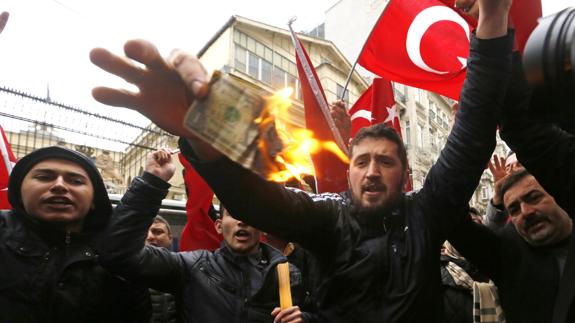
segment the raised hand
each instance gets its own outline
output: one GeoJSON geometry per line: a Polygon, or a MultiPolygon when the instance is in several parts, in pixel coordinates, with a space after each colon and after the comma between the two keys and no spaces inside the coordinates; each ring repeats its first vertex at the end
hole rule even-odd
{"type": "Polygon", "coordinates": [[[2,12],[0,15],[0,33],[2,32],[6,25],[8,21],[9,15],[9,13],[7,12],[2,12]]]}
{"type": "Polygon", "coordinates": [[[149,153],[147,156],[145,165],[144,170],[158,177],[167,182],[171,179],[175,172],[175,165],[173,162],[171,155],[172,155],[171,151],[165,148],[163,148],[156,151],[149,153]]]}
{"type": "Polygon", "coordinates": [[[476,20],[478,19],[479,15],[479,8],[477,0],[456,0],[455,3],[455,8],[460,9],[468,15],[472,17],[476,20]]]}
{"type": "Polygon", "coordinates": [[[338,129],[343,140],[346,144],[349,141],[351,129],[351,120],[346,110],[344,102],[340,100],[330,104],[330,113],[333,119],[335,124],[338,129]]]}
{"type": "Polygon", "coordinates": [[[144,115],[161,128],[175,135],[193,138],[193,134],[183,127],[184,116],[194,99],[206,96],[208,89],[207,83],[208,77],[206,71],[195,56],[179,50],[174,50],[167,59],[162,58],[157,49],[153,44],[144,40],[130,40],[124,46],[125,57],[120,57],[102,48],[95,48],[90,53],[90,58],[93,63],[104,70],[120,77],[138,87],[139,92],[132,92],[122,89],[116,89],[105,87],[98,87],[93,89],[92,94],[97,101],[108,105],[133,109],[144,115]],[[139,66],[136,62],[144,65],[144,67],[139,66]]]}
{"type": "Polygon", "coordinates": [[[488,167],[491,172],[493,176],[494,184],[494,194],[492,198],[492,203],[495,205],[500,205],[503,203],[501,195],[501,187],[504,180],[509,174],[505,168],[505,158],[499,156],[495,154],[493,157],[493,159],[488,162],[488,167]]]}

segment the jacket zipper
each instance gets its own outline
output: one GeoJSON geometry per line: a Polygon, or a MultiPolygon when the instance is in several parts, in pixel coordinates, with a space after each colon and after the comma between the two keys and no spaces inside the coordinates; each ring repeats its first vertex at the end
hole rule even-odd
{"type": "Polygon", "coordinates": [[[71,231],[67,230],[65,236],[65,244],[68,245],[70,244],[71,240],[71,231]]]}

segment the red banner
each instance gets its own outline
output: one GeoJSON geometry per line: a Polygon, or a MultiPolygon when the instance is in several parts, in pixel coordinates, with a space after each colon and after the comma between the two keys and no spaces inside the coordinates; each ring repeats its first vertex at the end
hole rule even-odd
{"type": "Polygon", "coordinates": [[[220,247],[220,243],[223,237],[216,232],[213,221],[208,214],[214,194],[209,186],[180,153],[178,157],[184,168],[184,181],[186,186],[188,198],[186,205],[187,221],[180,238],[179,247],[179,251],[186,251],[199,250],[203,249],[212,251],[220,247]]]}
{"type": "MultiPolygon", "coordinates": [[[[296,38],[296,57],[298,73],[302,91],[304,103],[305,118],[307,128],[313,132],[316,139],[323,141],[332,141],[337,142],[332,129],[320,104],[327,106],[326,98],[312,63],[300,41],[296,38]]],[[[347,190],[347,175],[348,165],[332,153],[328,151],[322,150],[311,156],[314,165],[317,193],[326,192],[341,192],[347,190]]]]}
{"type": "Polygon", "coordinates": [[[2,159],[0,163],[0,209],[11,209],[11,206],[8,201],[8,187],[9,177],[13,167],[16,162],[16,159],[12,151],[5,134],[3,129],[0,125],[0,132],[2,137],[2,141],[0,143],[0,156],[2,159]]]}

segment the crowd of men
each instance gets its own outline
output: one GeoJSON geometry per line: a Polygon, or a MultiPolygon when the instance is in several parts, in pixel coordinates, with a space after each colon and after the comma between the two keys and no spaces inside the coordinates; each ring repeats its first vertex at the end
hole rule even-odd
{"type": "MultiPolygon", "coordinates": [[[[125,43],[125,58],[100,48],[91,51],[91,62],[139,87],[139,94],[100,86],[93,91],[94,98],[102,103],[135,109],[172,134],[180,136],[179,149],[211,187],[222,203],[214,228],[224,237],[220,249],[171,252],[172,231],[168,222],[157,214],[175,170],[171,152],[162,148],[148,155],[142,176],[136,177],[116,208],[112,208],[101,176],[92,160],[77,152],[61,147],[40,148],[20,159],[11,173],[8,190],[12,210],[0,211],[0,322],[444,322],[574,322],[573,297],[575,290],[575,249],[570,214],[575,214],[572,203],[575,137],[552,124],[531,121],[526,114],[532,92],[523,75],[520,56],[513,52],[514,32],[507,26],[511,0],[461,0],[458,4],[469,6],[478,16],[478,25],[471,39],[467,73],[455,122],[438,161],[432,166],[420,191],[402,192],[407,175],[407,153],[400,136],[382,123],[360,130],[350,143],[349,192],[313,194],[270,182],[235,163],[181,125],[191,103],[207,95],[208,76],[195,56],[176,50],[165,60],[151,43],[139,39],[125,43]],[[495,193],[485,218],[467,205],[487,164],[496,178],[495,193]],[[288,260],[292,305],[280,307],[278,266],[288,260]],[[514,153],[506,158],[492,157],[497,127],[514,153]],[[260,242],[261,231],[271,235],[270,244],[260,242]]],[[[8,17],[4,14],[0,18],[0,32],[8,17]]]]}

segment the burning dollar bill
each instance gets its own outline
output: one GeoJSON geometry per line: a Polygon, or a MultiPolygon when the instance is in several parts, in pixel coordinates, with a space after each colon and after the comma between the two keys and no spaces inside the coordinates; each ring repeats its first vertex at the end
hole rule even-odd
{"type": "Polygon", "coordinates": [[[209,96],[205,99],[196,101],[189,110],[184,122],[185,126],[222,153],[232,160],[253,171],[267,178],[269,173],[277,166],[273,162],[275,155],[282,150],[283,146],[278,136],[273,122],[262,123],[262,119],[267,115],[266,108],[266,99],[245,85],[237,78],[228,74],[223,74],[216,72],[212,78],[209,96]]]}
{"type": "Polygon", "coordinates": [[[210,83],[210,91],[206,99],[194,101],[184,120],[184,126],[232,160],[251,170],[267,179],[283,183],[291,178],[302,180],[303,175],[313,175],[314,171],[310,156],[322,149],[332,152],[334,156],[348,162],[347,157],[333,141],[320,141],[314,138],[311,131],[292,126],[283,121],[288,119],[289,109],[293,108],[289,98],[293,92],[292,88],[281,90],[270,96],[265,96],[250,87],[248,83],[232,75],[215,72],[210,83]]]}

